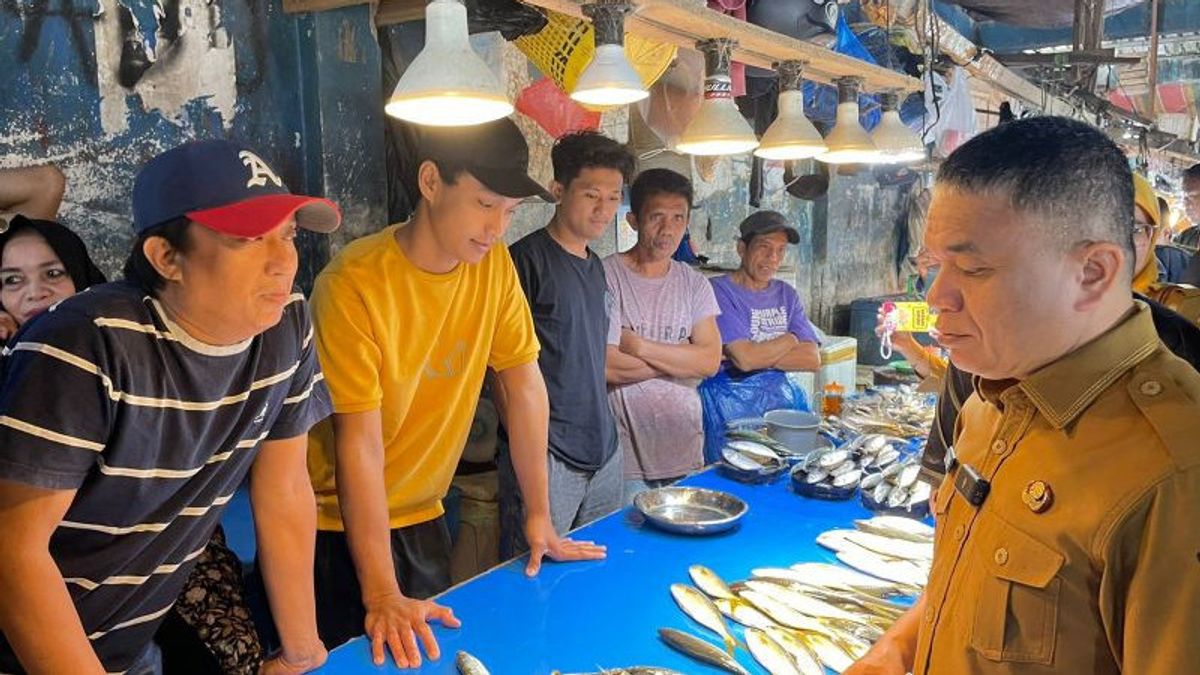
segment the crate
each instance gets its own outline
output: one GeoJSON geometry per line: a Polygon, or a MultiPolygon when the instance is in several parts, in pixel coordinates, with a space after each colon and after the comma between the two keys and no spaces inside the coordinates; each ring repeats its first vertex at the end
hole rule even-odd
{"type": "Polygon", "coordinates": [[[844,388],[845,396],[856,392],[857,366],[857,339],[849,336],[825,336],[820,347],[821,367],[818,372],[792,372],[788,374],[789,379],[804,391],[810,408],[819,412],[821,403],[821,395],[826,384],[836,382],[844,388]]]}

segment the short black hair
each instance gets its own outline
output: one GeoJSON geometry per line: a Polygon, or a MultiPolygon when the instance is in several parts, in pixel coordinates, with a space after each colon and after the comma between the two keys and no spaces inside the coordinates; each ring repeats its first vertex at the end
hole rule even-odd
{"type": "Polygon", "coordinates": [[[641,172],[634,181],[630,190],[630,200],[631,210],[635,217],[639,216],[642,207],[649,198],[658,194],[670,194],[685,197],[690,209],[694,194],[692,184],[688,178],[672,170],[663,168],[654,168],[641,172]]]}
{"type": "Polygon", "coordinates": [[[1038,216],[1046,230],[1066,249],[1084,241],[1116,243],[1126,252],[1128,269],[1132,272],[1135,254],[1133,239],[1134,198],[1132,173],[1126,158],[1118,146],[1099,130],[1085,123],[1059,116],[1042,116],[1018,120],[989,130],[964,143],[947,158],[938,171],[937,183],[967,192],[1007,195],[1013,208],[1019,212],[1038,216]]]}
{"type": "Polygon", "coordinates": [[[554,180],[566,188],[584,169],[593,168],[613,169],[621,173],[623,182],[628,183],[635,170],[635,162],[631,153],[623,146],[614,140],[594,131],[580,131],[565,135],[558,139],[551,150],[554,180]]]}
{"type": "Polygon", "coordinates": [[[144,242],[153,237],[162,237],[177,251],[185,254],[191,250],[192,242],[189,232],[191,223],[186,217],[180,217],[147,229],[137,235],[123,269],[123,275],[126,281],[136,284],[153,296],[165,287],[166,281],[146,257],[144,251],[144,242]]]}
{"type": "Polygon", "coordinates": [[[1183,181],[1200,181],[1200,162],[1191,166],[1183,172],[1183,181]]]}

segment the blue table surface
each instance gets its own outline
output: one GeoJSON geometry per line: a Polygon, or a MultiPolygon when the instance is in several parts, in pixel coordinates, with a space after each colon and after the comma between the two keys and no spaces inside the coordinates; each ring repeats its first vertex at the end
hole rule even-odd
{"type": "MultiPolygon", "coordinates": [[[[708,566],[729,583],[748,577],[752,568],[785,566],[802,561],[837,562],[832,553],[815,544],[816,535],[831,528],[852,527],[851,520],[872,515],[857,500],[829,503],[794,494],[786,474],[770,485],[745,485],[708,471],[687,479],[683,484],[729,491],[745,500],[751,508],[734,530],[711,536],[676,535],[658,530],[631,507],[590,524],[570,536],[607,545],[608,557],[602,561],[544,565],[539,576],[530,580],[523,573],[524,559],[508,562],[446,592],[437,601],[451,607],[464,625],[459,629],[433,628],[444,656],[438,661],[424,660],[417,674],[456,673],[454,654],[463,649],[478,657],[494,675],[544,675],[556,669],[565,673],[585,673],[622,666],[653,665],[696,674],[724,672],[678,654],[659,640],[656,629],[666,626],[684,630],[719,644],[718,638],[682,613],[670,595],[669,586],[675,582],[690,583],[687,568],[696,562],[708,566]]],[[[399,672],[391,661],[379,668],[371,663],[368,641],[361,637],[334,650],[321,673],[399,672]]],[[[737,658],[751,673],[766,673],[745,650],[738,650],[737,658]]],[[[736,636],[741,637],[740,627],[730,622],[736,636]]]]}

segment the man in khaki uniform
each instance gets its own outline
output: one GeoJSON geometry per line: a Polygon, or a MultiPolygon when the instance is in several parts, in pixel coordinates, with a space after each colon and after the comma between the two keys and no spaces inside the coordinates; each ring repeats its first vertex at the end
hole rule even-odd
{"type": "Polygon", "coordinates": [[[1133,266],[1131,174],[1122,153],[1096,129],[1062,118],[1040,117],[1006,124],[965,143],[940,168],[925,241],[942,266],[928,298],[938,312],[940,339],[957,365],[976,374],[976,392],[962,408],[955,463],[938,494],[934,564],[925,595],[847,675],[1007,673],[1171,674],[1196,671],[1200,655],[1200,527],[1200,374],[1167,350],[1157,337],[1147,306],[1129,297],[1133,266]]]}

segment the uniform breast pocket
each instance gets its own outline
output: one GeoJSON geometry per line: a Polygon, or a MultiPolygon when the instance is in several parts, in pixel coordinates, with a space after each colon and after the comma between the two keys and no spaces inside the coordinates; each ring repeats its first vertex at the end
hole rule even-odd
{"type": "Polygon", "coordinates": [[[985,546],[981,551],[985,559],[977,572],[981,577],[976,612],[970,645],[987,659],[998,662],[1052,664],[1053,660],[1057,629],[1061,581],[1058,574],[1064,562],[1063,556],[1054,549],[993,516],[985,527],[981,522],[978,541],[985,546]]]}

